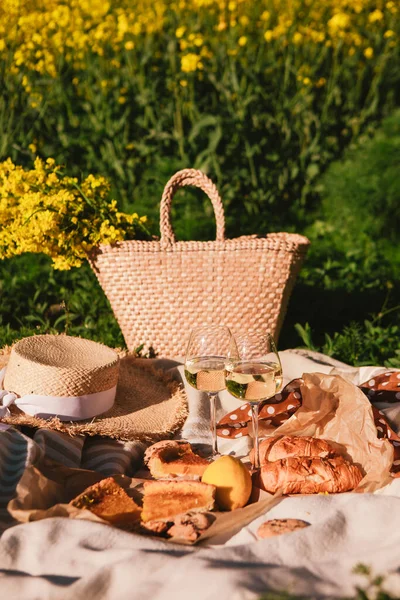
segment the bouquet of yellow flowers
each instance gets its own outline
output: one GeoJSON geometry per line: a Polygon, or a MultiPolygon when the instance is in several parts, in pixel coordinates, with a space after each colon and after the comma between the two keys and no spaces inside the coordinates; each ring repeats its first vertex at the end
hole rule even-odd
{"type": "Polygon", "coordinates": [[[109,198],[110,186],[105,178],[90,175],[81,182],[76,178],[64,175],[61,168],[50,157],[45,161],[36,157],[33,170],[25,170],[8,159],[0,164],[0,260],[27,252],[44,253],[52,258],[54,268],[62,270],[81,265],[90,250],[100,244],[111,244],[128,238],[149,239],[150,235],[145,225],[147,218],[132,214],[125,214],[118,211],[116,201],[109,198]]]}

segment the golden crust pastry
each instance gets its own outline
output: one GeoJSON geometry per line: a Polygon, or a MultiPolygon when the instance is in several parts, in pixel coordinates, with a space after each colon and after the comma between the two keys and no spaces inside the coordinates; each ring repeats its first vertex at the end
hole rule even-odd
{"type": "MultiPolygon", "coordinates": [[[[262,465],[267,462],[271,462],[290,457],[300,457],[300,456],[325,458],[335,453],[335,449],[328,441],[307,436],[285,436],[274,436],[263,440],[260,444],[260,464],[262,465]]],[[[254,465],[254,448],[250,453],[250,460],[254,465]]]]}
{"type": "Polygon", "coordinates": [[[149,469],[152,476],[156,479],[168,479],[178,477],[189,479],[199,479],[209,464],[207,460],[194,453],[191,446],[188,442],[175,440],[165,440],[152,445],[146,450],[144,458],[145,463],[149,469]]]}
{"type": "Polygon", "coordinates": [[[70,502],[72,506],[90,511],[99,517],[115,525],[131,524],[140,521],[141,508],[130,498],[122,487],[111,477],[109,477],[87,488],[83,492],[70,502]]]}
{"type": "Polygon", "coordinates": [[[189,512],[199,512],[213,510],[215,502],[215,494],[216,490],[215,486],[196,481],[178,480],[170,481],[148,481],[144,483],[142,522],[169,520],[177,515],[189,512]]]}
{"type": "Polygon", "coordinates": [[[357,487],[363,476],[359,468],[355,465],[351,464],[342,457],[324,458],[292,457],[264,464],[261,469],[259,477],[260,487],[271,494],[281,490],[283,494],[312,494],[324,492],[333,493],[350,491],[357,487]]]}

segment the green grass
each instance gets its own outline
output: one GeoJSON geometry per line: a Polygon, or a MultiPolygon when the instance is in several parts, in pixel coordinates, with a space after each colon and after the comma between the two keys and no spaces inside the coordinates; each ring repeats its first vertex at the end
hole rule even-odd
{"type": "Polygon", "coordinates": [[[0,326],[0,339],[2,344],[9,344],[22,337],[39,333],[64,332],[102,342],[113,347],[124,347],[124,340],[105,296],[88,264],[80,268],[65,272],[53,271],[49,259],[41,255],[23,255],[23,256],[0,262],[0,291],[1,303],[0,326]]]}

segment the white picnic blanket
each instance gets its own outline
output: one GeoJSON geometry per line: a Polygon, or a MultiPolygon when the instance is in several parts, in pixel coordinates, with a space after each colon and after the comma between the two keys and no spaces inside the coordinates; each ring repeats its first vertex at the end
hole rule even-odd
{"type": "MultiPolygon", "coordinates": [[[[396,479],[390,485],[374,494],[350,494],[285,498],[265,515],[260,517],[238,532],[210,541],[207,547],[183,547],[128,533],[97,523],[56,518],[10,527],[0,537],[0,571],[1,597],[8,600],[89,599],[104,600],[150,598],[156,600],[220,600],[259,599],[262,594],[270,590],[284,591],[309,598],[336,598],[354,595],[356,585],[367,586],[366,578],[353,573],[353,568],[359,563],[369,566],[375,574],[385,575],[385,585],[393,597],[400,597],[400,479],[396,479]],[[300,518],[309,522],[312,526],[297,532],[265,540],[257,540],[255,534],[258,525],[266,518],[300,518]]],[[[308,372],[341,373],[358,384],[381,371],[376,368],[354,369],[318,355],[308,358],[300,354],[286,351],[281,356],[287,381],[308,372]]],[[[189,416],[181,435],[197,443],[204,443],[208,435],[208,409],[203,397],[189,389],[189,416]]],[[[7,488],[7,465],[2,464],[2,457],[8,456],[2,445],[2,434],[13,440],[14,432],[0,432],[0,487],[7,488]]],[[[24,460],[35,463],[37,443],[30,439],[24,460]]],[[[220,414],[235,408],[234,400],[222,393],[220,414]]],[[[223,451],[245,452],[245,440],[235,440],[235,448],[222,447],[223,451]]],[[[164,365],[172,368],[179,377],[179,367],[171,363],[164,365]]],[[[19,445],[23,445],[23,434],[17,432],[19,445]]]]}

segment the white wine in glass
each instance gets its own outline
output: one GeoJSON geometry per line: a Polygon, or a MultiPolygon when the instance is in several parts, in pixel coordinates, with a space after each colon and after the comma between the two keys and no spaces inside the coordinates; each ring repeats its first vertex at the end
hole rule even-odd
{"type": "Polygon", "coordinates": [[[213,456],[218,455],[218,446],[216,428],[216,400],[218,393],[225,388],[225,364],[232,337],[229,329],[225,326],[211,325],[209,326],[205,325],[192,330],[189,340],[186,354],[184,371],[187,382],[193,387],[198,390],[207,393],[210,404],[210,414],[212,437],[212,452],[213,456]]]}
{"type": "Polygon", "coordinates": [[[233,396],[250,404],[251,408],[252,420],[255,448],[255,468],[260,469],[259,452],[258,421],[259,403],[274,396],[282,388],[282,369],[280,359],[272,336],[268,333],[264,334],[258,333],[249,333],[236,336],[233,344],[231,345],[225,367],[225,376],[226,388],[233,396]]]}

